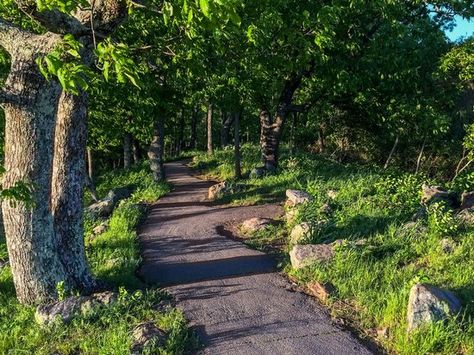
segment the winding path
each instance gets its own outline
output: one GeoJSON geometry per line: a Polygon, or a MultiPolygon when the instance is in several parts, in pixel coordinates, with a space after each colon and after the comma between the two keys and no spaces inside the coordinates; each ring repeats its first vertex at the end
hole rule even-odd
{"type": "Polygon", "coordinates": [[[368,350],[348,332],[335,326],[325,310],[312,299],[301,293],[292,291],[289,282],[276,272],[275,263],[269,256],[248,248],[241,243],[218,234],[216,228],[228,222],[237,222],[254,217],[273,217],[281,213],[281,207],[272,205],[241,207],[215,206],[206,201],[207,190],[211,183],[192,177],[188,168],[178,161],[166,165],[169,182],[174,185],[174,191],[163,198],[154,206],[141,230],[140,239],[143,261],[140,271],[142,278],[149,283],[156,283],[165,287],[171,293],[204,344],[201,354],[293,354],[297,355],[332,354],[371,354],[368,350]]]}

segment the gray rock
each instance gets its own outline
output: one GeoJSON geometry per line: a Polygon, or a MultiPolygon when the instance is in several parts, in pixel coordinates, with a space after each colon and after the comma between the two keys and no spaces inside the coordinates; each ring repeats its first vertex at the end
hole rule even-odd
{"type": "Polygon", "coordinates": [[[274,224],[274,221],[270,219],[264,218],[252,218],[245,221],[241,224],[241,229],[246,233],[252,233],[266,229],[268,226],[274,224]]]}
{"type": "Polygon", "coordinates": [[[315,245],[295,245],[290,252],[290,259],[293,269],[300,269],[315,263],[323,263],[328,262],[332,260],[334,256],[334,245],[328,244],[319,244],[315,245]]]}
{"type": "Polygon", "coordinates": [[[465,209],[463,210],[459,213],[455,215],[455,218],[462,224],[466,226],[473,225],[474,225],[474,208],[468,208],[470,209],[465,209]]]}
{"type": "Polygon", "coordinates": [[[427,212],[425,207],[420,207],[414,214],[412,217],[412,221],[416,222],[420,220],[425,220],[427,217],[427,212]]]}
{"type": "Polygon", "coordinates": [[[454,250],[456,245],[455,245],[454,241],[448,238],[445,238],[440,241],[440,246],[442,251],[446,254],[451,254],[454,250]]]}
{"type": "Polygon", "coordinates": [[[303,191],[297,190],[288,189],[289,190],[286,190],[287,203],[286,201],[287,206],[292,207],[303,204],[307,202],[312,201],[312,196],[308,194],[309,193],[303,191]]]}
{"type": "Polygon", "coordinates": [[[106,197],[91,205],[85,209],[85,213],[95,218],[100,217],[106,217],[110,216],[117,205],[121,200],[125,199],[130,197],[133,191],[134,187],[130,186],[128,187],[123,187],[110,190],[106,197]]]}
{"type": "Polygon", "coordinates": [[[219,183],[210,187],[208,191],[208,199],[210,200],[214,200],[219,198],[230,192],[230,187],[229,183],[224,181],[224,182],[219,183]]]}
{"type": "Polygon", "coordinates": [[[304,222],[294,226],[290,234],[290,244],[293,245],[298,244],[309,236],[310,236],[312,229],[310,223],[306,222],[304,222]]]}
{"type": "Polygon", "coordinates": [[[103,233],[107,231],[108,227],[108,221],[104,222],[103,222],[97,226],[93,229],[93,233],[94,235],[98,235],[103,233]]]}
{"type": "Polygon", "coordinates": [[[452,193],[439,186],[431,186],[424,184],[422,186],[422,196],[421,200],[422,204],[427,205],[437,202],[446,202],[448,205],[453,206],[456,204],[456,196],[452,193]]]}
{"type": "Polygon", "coordinates": [[[132,333],[133,341],[131,352],[133,355],[137,354],[141,354],[147,348],[147,350],[153,350],[158,348],[164,345],[166,340],[166,335],[164,331],[160,329],[152,322],[148,322],[146,323],[142,323],[135,327],[132,333]]]}
{"type": "Polygon", "coordinates": [[[406,234],[411,235],[415,234],[413,233],[420,234],[426,232],[426,227],[422,224],[419,222],[413,221],[405,223],[401,226],[400,230],[404,236],[406,234]]]}
{"type": "Polygon", "coordinates": [[[320,212],[326,215],[330,215],[332,213],[332,209],[330,205],[327,203],[326,203],[322,205],[320,209],[320,212]]]}
{"type": "Polygon", "coordinates": [[[461,205],[460,209],[463,210],[474,208],[474,192],[464,192],[461,196],[461,205]]]}
{"type": "Polygon", "coordinates": [[[408,325],[407,330],[410,332],[424,325],[432,324],[432,323],[444,320],[460,312],[461,308],[461,303],[457,297],[452,292],[424,284],[417,284],[412,287],[410,293],[407,314],[408,325]]]}
{"type": "Polygon", "coordinates": [[[73,296],[51,304],[37,306],[35,317],[38,324],[47,325],[59,320],[65,323],[70,322],[74,317],[91,312],[99,307],[111,304],[117,300],[117,294],[109,291],[100,293],[89,296],[73,296]]]}

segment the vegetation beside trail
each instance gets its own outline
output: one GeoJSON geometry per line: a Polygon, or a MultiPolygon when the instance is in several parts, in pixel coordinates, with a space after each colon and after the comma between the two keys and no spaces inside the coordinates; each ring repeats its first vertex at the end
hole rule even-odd
{"type": "MultiPolygon", "coordinates": [[[[146,204],[154,202],[170,190],[166,183],[156,184],[144,164],[127,171],[117,171],[100,176],[97,188],[100,196],[104,196],[111,188],[126,186],[132,184],[136,186],[136,190],[130,198],[121,202],[110,217],[108,230],[92,239],[92,229],[101,222],[88,219],[85,223],[86,247],[89,262],[95,275],[106,282],[119,293],[119,301],[86,316],[78,316],[68,326],[60,323],[45,327],[37,324],[34,319],[35,307],[20,305],[16,299],[10,267],[6,267],[0,270],[0,353],[18,354],[22,353],[49,354],[55,353],[60,354],[128,354],[133,341],[131,332],[135,326],[143,322],[153,322],[167,333],[167,342],[163,348],[155,349],[153,353],[168,354],[181,354],[195,342],[194,337],[188,332],[186,321],[182,313],[171,306],[170,298],[165,292],[155,288],[146,288],[136,276],[135,272],[140,262],[136,228],[146,213],[146,204]]],[[[5,241],[2,237],[0,241],[0,258],[6,256],[5,241]]],[[[63,293],[62,297],[69,296],[63,293]]]]}
{"type": "MultiPolygon", "coordinates": [[[[414,224],[407,224],[420,207],[421,187],[423,183],[440,183],[457,192],[474,189],[472,174],[462,175],[452,182],[437,181],[422,174],[406,173],[395,169],[387,171],[376,167],[338,163],[307,153],[290,154],[284,149],[278,174],[240,182],[246,186],[242,191],[223,200],[241,204],[283,200],[285,190],[291,188],[306,190],[315,198],[302,209],[296,221],[327,221],[303,243],[324,243],[342,239],[348,241],[366,240],[365,244],[356,246],[343,242],[336,250],[336,257],[331,263],[314,265],[299,271],[292,270],[287,257],[289,249],[288,236],[293,225],[284,224],[253,235],[247,240],[250,245],[265,250],[269,244],[279,244],[282,239],[287,242],[281,249],[281,254],[287,258],[283,268],[289,275],[303,285],[312,281],[329,282],[335,286],[336,292],[326,301],[334,316],[344,319],[370,337],[377,338],[377,330],[388,329],[376,339],[387,351],[405,354],[447,353],[474,353],[474,280],[474,226],[463,225],[455,218],[452,210],[441,204],[432,205],[428,210],[427,216],[414,224]],[[424,282],[452,290],[462,299],[464,307],[462,315],[444,324],[439,323],[407,335],[406,314],[410,288],[417,282],[424,282]],[[443,251],[442,240],[453,245],[452,252],[443,251]],[[320,209],[326,202],[331,207],[330,214],[320,209]],[[329,191],[336,193],[334,198],[327,197],[329,191]]],[[[233,156],[231,151],[221,149],[210,156],[200,155],[194,158],[193,165],[208,175],[225,180],[232,176],[233,156]]],[[[245,145],[243,157],[244,173],[258,164],[258,148],[245,145]]]]}

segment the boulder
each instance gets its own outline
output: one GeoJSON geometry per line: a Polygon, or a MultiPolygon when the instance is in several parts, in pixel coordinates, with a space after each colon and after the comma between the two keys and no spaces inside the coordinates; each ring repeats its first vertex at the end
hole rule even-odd
{"type": "Polygon", "coordinates": [[[336,291],[335,286],[330,283],[326,283],[312,282],[307,285],[310,294],[318,299],[323,302],[327,301],[328,298],[336,293],[336,291]]]}
{"type": "Polygon", "coordinates": [[[457,297],[452,292],[424,284],[415,284],[410,291],[407,315],[408,325],[407,330],[410,332],[424,325],[425,325],[444,320],[460,312],[461,308],[461,303],[457,297]]]}
{"type": "Polygon", "coordinates": [[[130,197],[134,189],[133,185],[127,187],[123,187],[110,190],[106,197],[91,205],[85,209],[85,213],[95,218],[100,217],[107,217],[111,215],[114,209],[121,200],[125,199],[130,197]]]}
{"type": "Polygon", "coordinates": [[[454,217],[462,224],[467,225],[473,225],[474,223],[474,208],[468,208],[470,209],[465,209],[463,210],[454,217]]]}
{"type": "Polygon", "coordinates": [[[146,347],[147,348],[151,347],[154,349],[147,349],[152,350],[160,347],[164,345],[166,340],[166,335],[164,331],[160,329],[152,322],[145,322],[147,323],[142,323],[135,327],[132,333],[133,341],[131,352],[132,355],[138,354],[142,354],[146,347]]]}
{"type": "Polygon", "coordinates": [[[456,246],[453,240],[449,239],[450,238],[445,238],[440,241],[440,246],[442,251],[446,254],[451,254],[454,250],[456,246]]]}
{"type": "Polygon", "coordinates": [[[293,245],[298,244],[309,236],[310,236],[312,229],[310,223],[306,222],[303,222],[294,226],[290,234],[290,244],[293,245]]]}
{"type": "Polygon", "coordinates": [[[258,231],[263,230],[270,225],[271,225],[275,222],[273,220],[265,218],[250,218],[252,219],[245,220],[241,225],[241,229],[246,233],[253,233],[258,231]]]}
{"type": "Polygon", "coordinates": [[[377,337],[380,339],[388,339],[390,333],[389,332],[389,328],[387,327],[384,327],[376,329],[377,337]]]}
{"type": "Polygon", "coordinates": [[[288,207],[292,207],[297,206],[303,204],[312,200],[312,196],[308,194],[309,193],[303,191],[297,190],[288,189],[287,191],[286,189],[286,195],[287,199],[286,204],[288,207]]]}
{"type": "Polygon", "coordinates": [[[336,199],[337,195],[337,192],[334,190],[328,190],[327,194],[328,198],[330,198],[332,200],[336,199]]]}
{"type": "Polygon", "coordinates": [[[109,291],[95,294],[89,296],[73,296],[51,304],[37,306],[35,317],[37,323],[44,325],[50,324],[58,320],[68,324],[74,317],[89,313],[99,307],[111,304],[117,300],[117,294],[109,291]]]}
{"type": "Polygon", "coordinates": [[[93,233],[94,235],[98,235],[104,233],[108,228],[108,221],[105,221],[100,224],[93,229],[93,233]]]}
{"type": "Polygon", "coordinates": [[[322,214],[329,215],[332,213],[332,209],[330,205],[327,203],[326,203],[321,206],[320,211],[322,214]]]}
{"type": "Polygon", "coordinates": [[[229,183],[224,181],[224,182],[219,183],[214,185],[209,188],[208,193],[208,199],[210,200],[214,200],[219,198],[230,192],[230,188],[229,183]]]}
{"type": "Polygon", "coordinates": [[[425,207],[423,206],[419,208],[418,209],[413,215],[412,218],[413,223],[414,222],[416,222],[420,220],[426,220],[427,218],[427,212],[425,207]]]}
{"type": "Polygon", "coordinates": [[[437,202],[446,202],[450,206],[454,207],[456,204],[456,196],[452,193],[439,186],[431,186],[424,184],[422,186],[422,196],[421,200],[422,204],[427,205],[437,202]]]}
{"type": "Polygon", "coordinates": [[[464,192],[461,196],[461,205],[460,209],[463,210],[474,208],[474,192],[464,192]]]}
{"type": "Polygon", "coordinates": [[[401,226],[400,231],[403,235],[421,234],[426,232],[426,227],[422,223],[418,222],[411,221],[406,223],[401,226]]]}
{"type": "Polygon", "coordinates": [[[316,245],[295,245],[290,252],[290,260],[293,268],[297,270],[305,267],[310,265],[314,263],[323,263],[328,262],[332,260],[334,256],[334,246],[330,244],[318,244],[316,245]]]}

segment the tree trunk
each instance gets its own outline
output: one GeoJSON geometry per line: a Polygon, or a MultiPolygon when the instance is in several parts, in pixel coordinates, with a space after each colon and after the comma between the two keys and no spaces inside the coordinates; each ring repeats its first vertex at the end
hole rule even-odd
{"type": "Polygon", "coordinates": [[[300,75],[295,75],[286,81],[284,87],[280,96],[275,116],[273,120],[269,111],[263,108],[260,112],[260,120],[261,128],[260,141],[262,160],[265,170],[273,172],[277,169],[278,165],[279,144],[284,124],[288,115],[292,110],[292,102],[294,94],[300,85],[302,80],[302,74],[300,75]]]}
{"type": "Polygon", "coordinates": [[[62,281],[67,281],[66,271],[61,263],[56,250],[57,241],[55,237],[50,201],[53,152],[53,137],[57,106],[61,90],[60,85],[54,80],[47,81],[39,72],[35,58],[52,50],[60,40],[59,36],[47,34],[42,36],[30,35],[25,39],[19,36],[14,40],[16,49],[9,51],[12,57],[11,70],[4,88],[22,100],[19,104],[5,103],[4,108],[6,121],[5,132],[5,173],[3,179],[3,188],[7,189],[21,183],[31,184],[32,190],[31,197],[33,204],[29,205],[23,201],[15,201],[3,200],[2,205],[7,245],[14,283],[18,299],[22,303],[38,303],[56,298],[56,285],[62,281]]]}
{"type": "Polygon", "coordinates": [[[224,112],[222,115],[221,137],[221,146],[222,148],[226,147],[229,143],[229,139],[230,131],[235,119],[235,115],[234,114],[230,114],[226,115],[224,112]]]}
{"type": "Polygon", "coordinates": [[[132,136],[130,133],[126,132],[123,139],[123,158],[124,166],[123,164],[124,169],[128,169],[131,167],[132,155],[132,136]]]}
{"type": "Polygon", "coordinates": [[[291,140],[290,149],[291,155],[294,155],[296,147],[296,134],[297,126],[298,116],[296,112],[293,112],[293,118],[291,126],[291,140]]]}
{"type": "Polygon", "coordinates": [[[213,147],[212,128],[212,123],[213,109],[212,104],[208,104],[207,121],[207,153],[210,155],[214,154],[213,153],[213,147]]]}
{"type": "Polygon", "coordinates": [[[389,165],[390,161],[391,161],[399,142],[399,137],[397,134],[394,144],[386,161],[384,165],[384,169],[387,169],[389,165]]]}
{"type": "Polygon", "coordinates": [[[90,180],[92,184],[94,180],[93,159],[93,156],[91,148],[87,147],[86,151],[87,153],[87,173],[89,180],[90,180]]]}
{"type": "Polygon", "coordinates": [[[141,152],[140,143],[137,139],[133,139],[132,146],[133,160],[134,164],[138,164],[140,162],[141,156],[141,152]]]}
{"type": "Polygon", "coordinates": [[[240,142],[240,119],[241,113],[239,112],[240,113],[235,113],[234,118],[234,139],[235,161],[235,178],[237,179],[241,179],[241,163],[240,142]]]}
{"type": "Polygon", "coordinates": [[[197,137],[197,122],[198,110],[196,107],[193,111],[191,121],[191,128],[190,143],[190,147],[191,149],[195,149],[197,145],[197,141],[196,143],[197,137]]]}
{"type": "Polygon", "coordinates": [[[152,171],[154,180],[157,182],[164,181],[166,177],[165,172],[163,161],[164,137],[164,130],[163,123],[161,115],[156,118],[152,139],[148,152],[148,155],[150,163],[150,167],[152,171]]]}
{"type": "Polygon", "coordinates": [[[78,96],[63,92],[59,101],[55,134],[53,167],[51,208],[54,220],[54,225],[58,247],[58,254],[69,278],[68,286],[86,292],[93,290],[97,285],[90,272],[86,259],[84,243],[83,218],[83,211],[82,200],[85,178],[85,152],[87,129],[87,95],[82,91],[78,96]]]}

